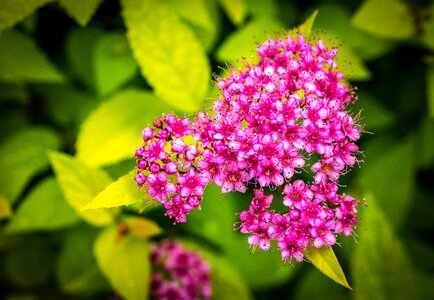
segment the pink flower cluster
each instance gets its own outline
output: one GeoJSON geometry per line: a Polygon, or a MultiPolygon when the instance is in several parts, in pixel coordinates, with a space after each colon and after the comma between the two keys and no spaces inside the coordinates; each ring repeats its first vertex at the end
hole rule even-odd
{"type": "Polygon", "coordinates": [[[358,162],[357,155],[359,150],[354,142],[360,138],[361,127],[351,115],[349,106],[357,99],[351,87],[343,82],[344,76],[338,70],[334,58],[339,52],[335,49],[328,49],[321,40],[311,45],[300,34],[296,40],[289,36],[284,39],[269,40],[257,47],[259,62],[254,65],[247,64],[242,70],[233,70],[228,77],[217,81],[222,96],[213,103],[213,114],[198,113],[193,121],[167,114],[154,122],[154,127],[148,127],[143,130],[144,145],[137,149],[138,173],[135,179],[140,186],[145,186],[151,197],[164,204],[168,216],[175,218],[177,222],[185,222],[187,213],[200,205],[205,187],[210,181],[221,187],[222,192],[238,191],[244,193],[250,185],[254,188],[254,197],[248,210],[240,214],[240,231],[250,235],[249,244],[267,250],[270,246],[270,241],[275,240],[284,260],[294,258],[301,262],[308,246],[321,247],[336,244],[336,234],[350,235],[357,220],[356,216],[358,201],[347,195],[338,194],[338,179],[358,162]],[[265,194],[265,188],[280,191],[286,211],[276,212],[270,209],[274,196],[265,194]]]}
{"type": "Polygon", "coordinates": [[[210,266],[198,253],[184,249],[182,245],[176,242],[173,242],[165,240],[161,245],[153,244],[151,251],[151,259],[152,269],[150,298],[157,300],[189,300],[193,299],[198,300],[210,299],[211,293],[211,289],[210,266]]]}
{"type": "Polygon", "coordinates": [[[149,126],[142,130],[142,135],[144,142],[143,146],[136,150],[135,156],[138,160],[138,173],[135,177],[135,181],[141,186],[145,185],[147,188],[147,192],[151,197],[159,202],[164,204],[166,210],[166,214],[171,218],[175,218],[176,222],[186,222],[186,214],[195,208],[198,208],[203,195],[205,186],[209,183],[209,177],[203,174],[198,172],[198,161],[203,156],[202,151],[200,151],[199,142],[188,137],[194,134],[192,122],[186,117],[179,119],[174,114],[167,114],[161,119],[155,119],[153,128],[149,126]]]}

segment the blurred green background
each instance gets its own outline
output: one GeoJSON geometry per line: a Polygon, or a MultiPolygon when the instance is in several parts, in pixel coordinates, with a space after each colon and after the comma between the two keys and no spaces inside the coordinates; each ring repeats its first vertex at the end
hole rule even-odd
{"type": "MultiPolygon", "coordinates": [[[[215,299],[434,299],[434,183],[434,1],[374,0],[356,1],[206,0],[0,0],[0,299],[113,299],[119,293],[135,298],[146,297],[149,271],[132,263],[127,257],[147,254],[147,240],[168,237],[184,240],[207,254],[213,265],[215,299]],[[354,291],[348,290],[329,279],[308,263],[283,265],[277,251],[250,253],[246,237],[232,229],[239,212],[247,208],[251,194],[222,195],[216,187],[207,188],[201,211],[191,212],[188,223],[174,226],[159,207],[144,209],[145,197],[138,193],[141,203],[111,209],[84,211],[79,210],[119,177],[125,183],[136,162],[131,158],[140,143],[140,130],[162,113],[189,114],[207,108],[218,95],[212,84],[212,73],[223,75],[230,65],[239,65],[243,58],[253,61],[255,44],[284,34],[305,21],[317,9],[318,14],[313,27],[313,36],[339,48],[338,67],[357,88],[359,100],[353,110],[353,116],[359,112],[366,130],[358,144],[363,153],[363,163],[346,176],[341,188],[361,200],[357,236],[339,239],[335,252],[354,291]],[[129,219],[139,220],[141,231],[131,243],[140,251],[133,253],[126,249],[115,253],[104,253],[110,246],[101,234],[113,229],[129,219]],[[135,280],[143,280],[143,285],[131,291],[112,276],[129,267],[135,280]],[[163,231],[157,235],[156,223],[163,231]]],[[[124,199],[121,193],[106,201],[138,202],[132,195],[124,199]]]]}

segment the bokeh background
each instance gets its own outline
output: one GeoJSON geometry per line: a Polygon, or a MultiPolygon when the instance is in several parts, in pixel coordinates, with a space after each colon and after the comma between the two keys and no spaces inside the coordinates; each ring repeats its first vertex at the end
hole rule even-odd
{"type": "Polygon", "coordinates": [[[125,287],[114,284],[111,274],[130,267],[143,282],[138,298],[146,296],[148,269],[136,268],[127,257],[141,256],[145,251],[112,253],[107,266],[100,258],[111,245],[101,238],[101,232],[115,228],[128,217],[138,224],[138,236],[142,242],[169,237],[186,241],[210,252],[215,270],[215,299],[434,299],[434,293],[434,183],[434,3],[430,1],[378,0],[352,1],[216,0],[57,0],[0,0],[0,299],[114,299],[125,287]],[[136,163],[132,158],[135,148],[140,145],[140,130],[163,112],[192,115],[194,111],[205,109],[218,95],[212,84],[212,74],[224,75],[231,65],[237,65],[254,58],[255,45],[269,38],[281,36],[306,20],[317,10],[312,36],[339,48],[339,68],[357,89],[359,99],[353,110],[354,115],[359,114],[366,131],[359,143],[364,161],[341,182],[343,190],[361,200],[359,210],[360,222],[353,237],[340,237],[335,251],[353,291],[336,284],[307,262],[287,265],[282,262],[277,251],[251,253],[247,243],[247,237],[232,229],[239,212],[247,208],[251,194],[232,194],[224,196],[215,186],[207,188],[201,211],[190,213],[188,223],[174,226],[160,207],[146,208],[140,203],[109,210],[80,211],[82,207],[112,182],[131,171],[136,163]]]}

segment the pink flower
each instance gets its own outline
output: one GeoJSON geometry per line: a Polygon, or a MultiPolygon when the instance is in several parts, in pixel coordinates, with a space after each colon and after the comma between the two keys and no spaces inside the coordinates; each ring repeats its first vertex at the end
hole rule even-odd
{"type": "Polygon", "coordinates": [[[159,172],[161,173],[155,174],[157,175],[153,174],[148,175],[147,180],[147,182],[149,186],[148,192],[150,196],[161,202],[165,202],[167,195],[174,194],[177,190],[175,185],[169,181],[168,182],[167,177],[165,173],[159,172]]]}
{"type": "Polygon", "coordinates": [[[287,184],[284,189],[285,196],[283,198],[283,204],[289,208],[294,207],[298,209],[304,209],[313,197],[313,192],[306,185],[303,180],[297,180],[291,184],[287,184]]]}
{"type": "Polygon", "coordinates": [[[192,168],[187,171],[187,173],[178,177],[178,181],[180,188],[180,195],[184,197],[194,194],[200,196],[202,196],[204,192],[204,187],[208,184],[208,180],[206,178],[202,177],[197,174],[196,173],[195,169],[192,168]]]}
{"type": "Polygon", "coordinates": [[[165,142],[162,140],[152,140],[147,150],[145,150],[143,155],[147,160],[148,162],[152,162],[156,160],[163,160],[166,156],[164,149],[165,142]]]}
{"type": "Polygon", "coordinates": [[[199,253],[186,249],[179,243],[166,240],[161,245],[154,243],[151,247],[151,260],[152,270],[151,277],[150,298],[155,300],[170,299],[190,300],[193,299],[210,299],[211,295],[211,268],[207,261],[205,261],[199,253]]]}
{"type": "MultiPolygon", "coordinates": [[[[212,178],[205,176],[204,172],[199,172],[199,164],[198,162],[202,152],[198,147],[198,143],[188,145],[184,142],[184,138],[190,135],[195,127],[192,124],[187,118],[178,118],[172,114],[164,115],[162,119],[157,118],[154,122],[154,128],[147,127],[143,131],[143,145],[136,150],[136,157],[138,161],[137,174],[134,179],[151,197],[165,206],[166,210],[166,215],[178,222],[186,222],[186,215],[193,209],[199,207],[205,187],[212,178]]],[[[202,123],[201,126],[207,126],[205,118],[201,118],[202,123]]]]}
{"type": "Polygon", "coordinates": [[[226,193],[235,190],[244,193],[247,189],[245,185],[249,178],[248,173],[245,171],[239,168],[236,164],[232,163],[227,166],[225,170],[221,172],[215,181],[216,184],[222,187],[222,192],[226,193]]]}

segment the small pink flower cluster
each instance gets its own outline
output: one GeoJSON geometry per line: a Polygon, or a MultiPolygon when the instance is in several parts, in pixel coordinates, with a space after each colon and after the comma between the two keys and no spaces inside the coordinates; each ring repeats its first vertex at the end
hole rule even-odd
{"type": "Polygon", "coordinates": [[[176,242],[166,240],[161,245],[153,244],[151,250],[151,259],[152,269],[150,298],[157,300],[189,300],[210,299],[211,293],[211,287],[210,266],[198,253],[184,249],[182,245],[176,242]]]}
{"type": "Polygon", "coordinates": [[[197,172],[197,162],[200,157],[199,144],[195,141],[190,146],[186,141],[186,137],[193,134],[191,121],[187,118],[178,119],[174,114],[168,114],[154,121],[154,128],[150,127],[143,128],[142,135],[144,142],[143,146],[136,150],[135,156],[138,160],[138,173],[135,178],[136,182],[140,185],[146,185],[148,194],[154,199],[165,205],[166,213],[170,218],[175,218],[177,222],[186,222],[186,214],[195,208],[198,208],[203,195],[205,186],[209,183],[209,178],[197,172]],[[145,171],[147,175],[142,172],[145,171]]]}
{"type": "Polygon", "coordinates": [[[257,47],[259,62],[252,66],[247,64],[243,70],[233,70],[226,79],[219,79],[217,84],[222,96],[213,103],[214,113],[210,116],[200,112],[192,122],[185,118],[179,119],[173,115],[164,115],[163,120],[157,119],[153,127],[143,129],[144,145],[137,149],[138,173],[135,179],[140,186],[145,186],[150,196],[165,205],[168,217],[174,217],[177,222],[185,222],[187,213],[194,208],[198,208],[206,185],[212,181],[224,192],[236,191],[245,192],[249,184],[255,187],[254,197],[248,211],[242,211],[240,229],[242,233],[250,234],[249,243],[264,250],[270,249],[270,241],[275,240],[282,253],[282,260],[294,258],[301,262],[309,244],[319,249],[324,245],[331,246],[336,243],[336,234],[350,235],[357,220],[356,216],[358,201],[347,195],[338,195],[338,179],[358,162],[357,155],[359,151],[355,143],[360,138],[361,127],[350,114],[348,108],[357,98],[349,86],[343,83],[344,75],[338,71],[335,59],[337,49],[328,50],[322,41],[310,45],[300,34],[296,40],[289,36],[284,39],[269,40],[257,47]],[[280,191],[286,211],[278,213],[270,209],[274,195],[265,195],[264,188],[280,191]]]}

